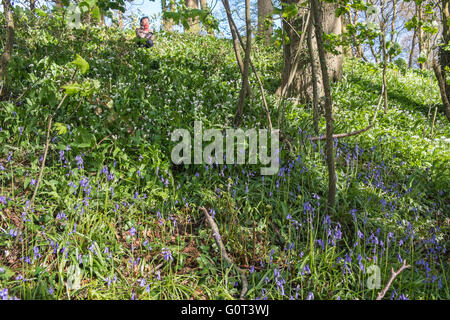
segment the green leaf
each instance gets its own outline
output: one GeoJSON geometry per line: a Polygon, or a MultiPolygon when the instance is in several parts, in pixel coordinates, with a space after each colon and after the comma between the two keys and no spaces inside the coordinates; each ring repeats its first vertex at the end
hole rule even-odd
{"type": "Polygon", "coordinates": [[[65,89],[65,93],[70,96],[76,94],[82,90],[82,88],[79,84],[75,82],[75,83],[63,86],[62,88],[65,89]]]}
{"type": "Polygon", "coordinates": [[[67,131],[67,125],[66,125],[62,123],[56,122],[54,125],[54,126],[57,131],[59,135],[62,135],[66,133],[67,131]]]}
{"type": "Polygon", "coordinates": [[[91,13],[92,17],[98,21],[100,20],[100,11],[98,7],[96,6],[92,9],[91,13]]]}
{"type": "Polygon", "coordinates": [[[80,70],[82,74],[85,74],[89,69],[89,65],[87,61],[83,59],[80,55],[76,54],[76,57],[74,61],[71,62],[76,65],[80,70]]]}
{"type": "Polygon", "coordinates": [[[72,145],[79,148],[89,148],[94,146],[96,142],[95,136],[92,134],[87,130],[84,128],[80,127],[75,130],[75,143],[72,145]]]}
{"type": "Polygon", "coordinates": [[[0,279],[3,280],[7,280],[13,276],[14,274],[14,272],[10,270],[10,269],[4,266],[0,266],[0,279]]]}

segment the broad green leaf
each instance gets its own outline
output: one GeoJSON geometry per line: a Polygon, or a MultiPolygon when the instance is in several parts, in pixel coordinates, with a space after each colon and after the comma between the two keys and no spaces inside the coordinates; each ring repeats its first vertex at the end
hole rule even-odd
{"type": "Polygon", "coordinates": [[[100,20],[100,12],[99,7],[95,6],[92,10],[91,13],[92,17],[97,20],[100,20]]]}
{"type": "Polygon", "coordinates": [[[57,131],[59,135],[62,135],[66,133],[67,131],[67,125],[66,125],[62,123],[56,122],[54,125],[54,126],[57,131]]]}
{"type": "Polygon", "coordinates": [[[89,69],[89,65],[87,61],[83,59],[80,55],[76,54],[76,57],[74,61],[71,62],[76,65],[80,70],[82,74],[85,74],[89,69]]]}
{"type": "Polygon", "coordinates": [[[65,89],[65,93],[70,96],[75,94],[81,91],[82,89],[82,88],[79,84],[75,82],[75,83],[63,86],[62,88],[65,89]]]}

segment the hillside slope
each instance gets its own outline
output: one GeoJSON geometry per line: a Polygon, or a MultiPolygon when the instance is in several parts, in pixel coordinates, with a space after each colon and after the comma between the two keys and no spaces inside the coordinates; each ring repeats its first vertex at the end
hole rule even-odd
{"type": "MultiPolygon", "coordinates": [[[[380,270],[380,283],[383,287],[390,276],[391,267],[397,269],[405,259],[412,267],[396,279],[386,298],[448,299],[448,240],[450,203],[449,128],[447,121],[439,110],[431,133],[434,111],[439,102],[438,88],[431,75],[391,66],[388,73],[389,110],[387,114],[380,113],[374,127],[366,133],[336,141],[338,184],[336,216],[325,216],[326,170],[322,144],[311,143],[308,138],[313,135],[311,110],[290,100],[284,102],[285,116],[284,131],[293,145],[293,155],[283,148],[279,175],[260,177],[258,166],[195,165],[175,167],[170,160],[170,133],[179,127],[193,132],[193,120],[202,120],[204,127],[226,128],[232,121],[239,93],[240,77],[230,41],[182,34],[157,34],[155,47],[150,50],[135,47],[131,32],[96,27],[73,31],[63,28],[57,19],[18,18],[17,45],[8,71],[11,96],[0,105],[0,288],[8,288],[8,295],[26,299],[130,299],[229,299],[238,297],[242,286],[239,274],[222,260],[209,228],[197,208],[204,206],[213,214],[229,254],[240,267],[248,271],[248,299],[373,299],[380,289],[366,285],[372,271],[380,270]],[[43,177],[34,206],[30,203],[41,165],[47,130],[47,120],[63,99],[68,83],[78,92],[65,98],[53,121],[50,146],[43,177]],[[83,75],[72,62],[76,52],[89,63],[89,69],[83,75]]],[[[376,66],[346,59],[344,79],[333,87],[337,133],[365,128],[372,118],[381,88],[380,69],[376,66]]],[[[274,95],[279,80],[281,49],[256,46],[253,60],[262,77],[274,124],[278,117],[280,103],[274,95]]],[[[256,82],[252,77],[254,98],[245,109],[245,127],[265,127],[266,120],[256,82]]]]}

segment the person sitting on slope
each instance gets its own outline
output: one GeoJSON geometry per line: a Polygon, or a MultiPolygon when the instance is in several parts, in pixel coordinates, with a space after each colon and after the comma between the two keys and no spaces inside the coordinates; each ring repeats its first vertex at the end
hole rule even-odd
{"type": "Polygon", "coordinates": [[[136,35],[138,39],[139,46],[144,46],[147,48],[153,47],[154,43],[153,44],[154,36],[153,31],[150,27],[149,23],[149,19],[148,17],[144,17],[140,19],[140,28],[136,28],[136,35]]]}

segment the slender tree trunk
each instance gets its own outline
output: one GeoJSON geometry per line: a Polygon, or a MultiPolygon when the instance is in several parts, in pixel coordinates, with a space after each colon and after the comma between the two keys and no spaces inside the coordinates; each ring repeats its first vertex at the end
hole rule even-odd
{"type": "MultiPolygon", "coordinates": [[[[243,78],[244,70],[244,64],[242,60],[240,49],[240,46],[238,36],[238,31],[236,28],[235,23],[234,25],[230,6],[228,0],[222,0],[227,16],[231,33],[232,34],[233,44],[235,54],[238,66],[242,76],[243,78]]],[[[247,81],[247,93],[251,96],[253,95],[252,94],[249,82],[247,81]]]]}
{"type": "Polygon", "coordinates": [[[386,1],[382,0],[380,1],[381,13],[381,19],[380,28],[382,33],[381,37],[382,55],[382,60],[383,65],[382,78],[384,91],[384,95],[383,99],[384,103],[384,112],[386,115],[388,108],[388,100],[386,80],[387,61],[386,42],[386,18],[384,14],[385,7],[385,2],[386,1]]]}
{"type": "Polygon", "coordinates": [[[313,116],[314,130],[317,136],[319,133],[319,128],[318,124],[319,120],[319,105],[318,82],[318,78],[316,62],[316,58],[314,53],[314,49],[312,41],[312,37],[313,19],[310,19],[308,26],[307,33],[307,40],[308,52],[310,57],[311,63],[311,71],[313,91],[313,116]]]}
{"type": "Polygon", "coordinates": [[[411,46],[409,57],[408,66],[410,68],[414,67],[413,66],[413,60],[415,49],[416,44],[417,30],[415,27],[414,29],[411,46]]]}
{"type": "Polygon", "coordinates": [[[311,0],[311,7],[314,20],[316,39],[324,89],[325,95],[325,108],[326,130],[326,158],[328,170],[328,197],[327,201],[328,207],[327,212],[332,213],[335,205],[336,189],[336,180],[335,165],[333,145],[333,116],[330,81],[328,72],[328,68],[326,58],[326,54],[323,43],[323,28],[322,26],[323,22],[321,18],[321,10],[318,0],[311,0]]]}
{"type": "Polygon", "coordinates": [[[377,59],[377,55],[372,44],[369,43],[369,47],[372,54],[374,58],[376,64],[380,63],[379,62],[378,57],[377,59]]]}
{"type": "Polygon", "coordinates": [[[4,47],[3,52],[0,58],[0,96],[4,95],[3,89],[6,83],[7,68],[8,64],[13,52],[14,33],[15,33],[13,16],[12,13],[12,8],[10,0],[2,0],[3,7],[3,11],[5,15],[6,23],[6,42],[4,47]]]}
{"type": "MultiPolygon", "coordinates": [[[[419,51],[419,55],[422,55],[423,53],[424,47],[423,30],[421,26],[419,24],[418,29],[418,35],[419,51]]],[[[418,20],[421,21],[422,21],[423,17],[423,11],[421,5],[417,6],[416,5],[417,10],[418,20]]],[[[424,70],[425,66],[423,63],[419,63],[420,69],[424,70]]]]}
{"type": "Polygon", "coordinates": [[[124,25],[123,22],[123,15],[122,11],[118,10],[118,25],[120,29],[123,29],[124,25]]]}
{"type": "MultiPolygon", "coordinates": [[[[398,4],[396,0],[392,0],[392,15],[391,24],[390,37],[390,41],[393,42],[394,42],[395,34],[395,25],[397,12],[397,8],[398,4]]],[[[389,61],[392,62],[392,56],[389,56],[389,61]]]]}
{"type": "MultiPolygon", "coordinates": [[[[356,55],[358,58],[362,58],[366,60],[367,60],[364,56],[361,44],[357,42],[356,47],[356,55]]],[[[353,27],[356,27],[358,16],[358,11],[355,11],[353,18],[353,21],[352,19],[351,10],[349,13],[349,20],[353,27]]],[[[356,43],[356,39],[354,35],[352,35],[353,41],[355,43],[356,43]]]]}
{"type": "MultiPolygon", "coordinates": [[[[272,123],[270,113],[265,96],[263,85],[256,69],[250,57],[249,61],[250,65],[259,85],[261,95],[263,102],[263,106],[266,113],[269,131],[273,130],[272,129],[272,123]]],[[[237,29],[236,25],[232,17],[230,15],[229,23],[234,26],[233,27],[236,35],[239,41],[240,47],[244,50],[245,50],[245,46],[241,36],[237,29]]],[[[251,97],[251,93],[249,96],[251,97]]]]}
{"type": "Polygon", "coordinates": [[[265,40],[266,43],[270,43],[271,38],[273,33],[273,20],[272,16],[273,8],[272,0],[257,0],[258,12],[258,22],[257,27],[258,35],[265,40]]]}
{"type": "Polygon", "coordinates": [[[53,3],[54,1],[56,7],[61,8],[63,7],[62,0],[53,0],[53,3]]]}
{"type": "Polygon", "coordinates": [[[247,94],[247,87],[249,72],[249,67],[251,48],[251,29],[250,4],[250,0],[245,0],[246,22],[246,43],[244,63],[244,71],[242,75],[242,81],[240,94],[239,101],[234,121],[235,126],[239,126],[242,120],[243,111],[245,103],[245,99],[247,94]]]}
{"type": "Polygon", "coordinates": [[[34,11],[35,9],[35,1],[37,0],[30,0],[29,3],[29,7],[30,11],[34,11]]]}
{"type": "MultiPolygon", "coordinates": [[[[342,26],[341,25],[342,32],[344,35],[347,31],[347,24],[351,24],[351,19],[350,14],[348,11],[347,14],[343,15],[341,20],[342,26]]],[[[350,44],[343,46],[343,52],[344,56],[349,56],[350,58],[354,58],[353,46],[350,44]]]]}

